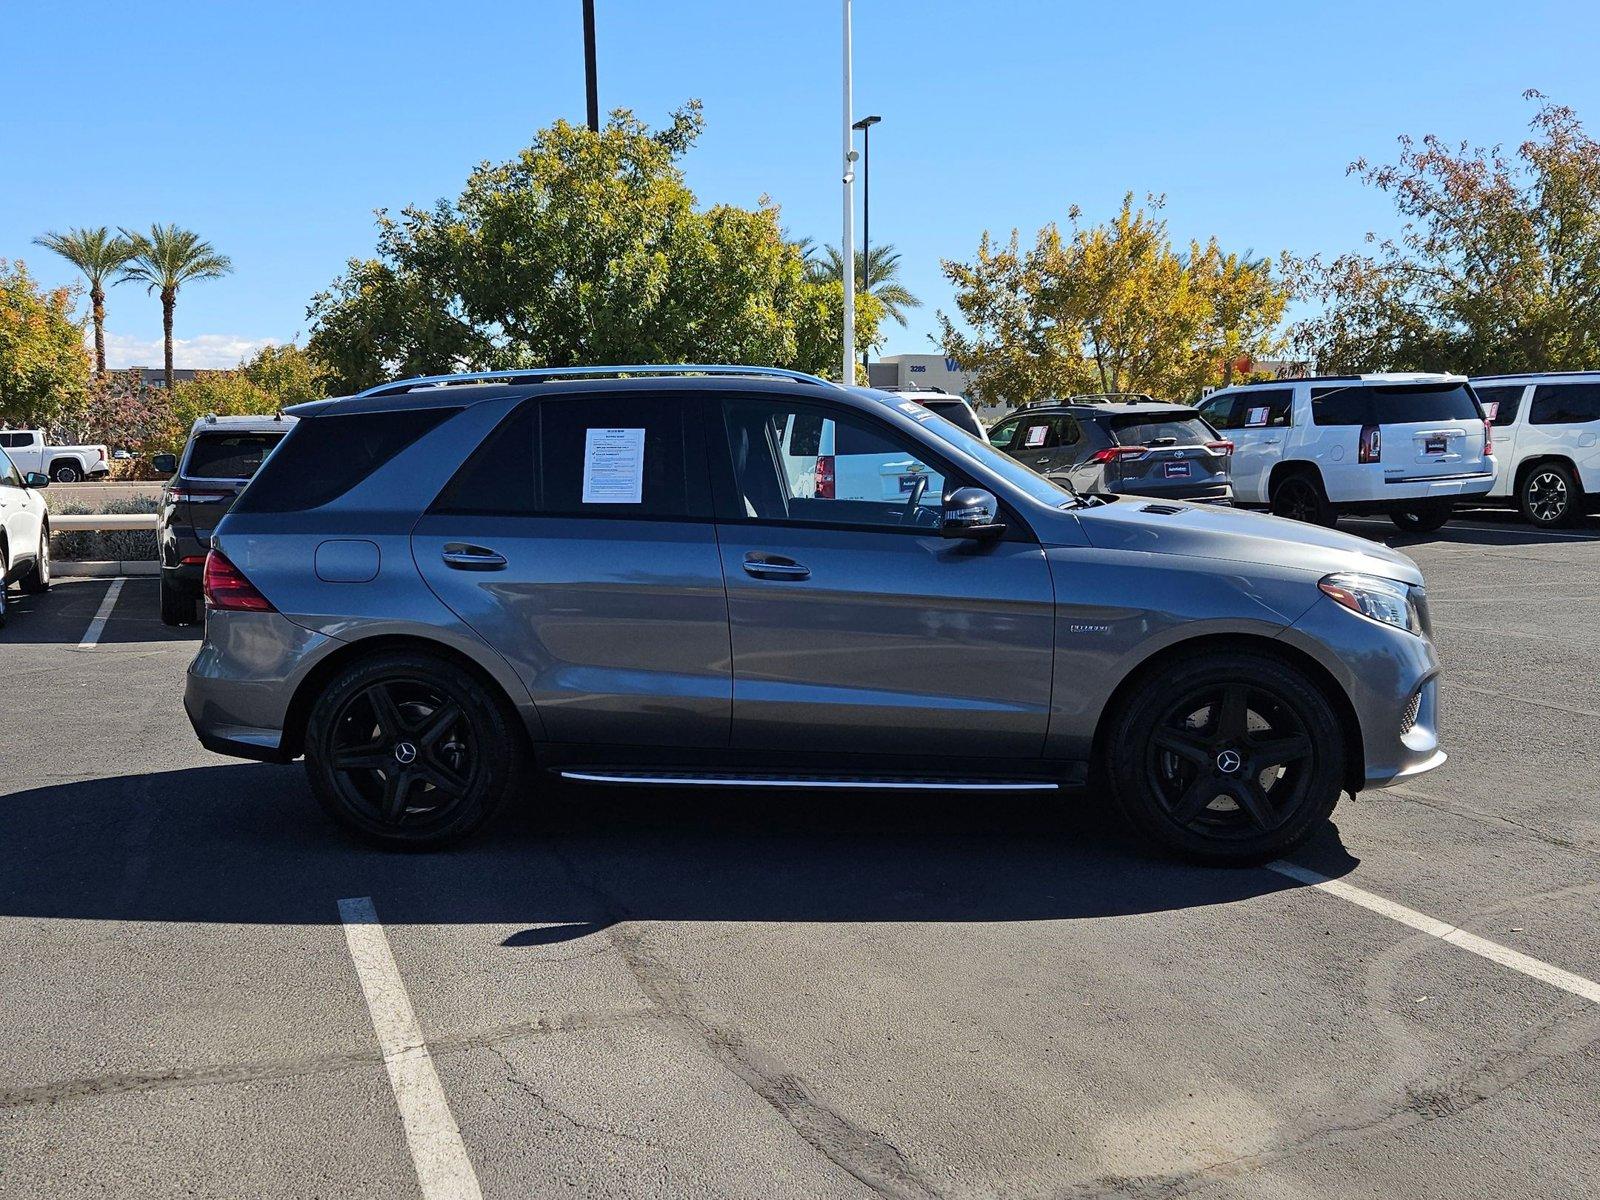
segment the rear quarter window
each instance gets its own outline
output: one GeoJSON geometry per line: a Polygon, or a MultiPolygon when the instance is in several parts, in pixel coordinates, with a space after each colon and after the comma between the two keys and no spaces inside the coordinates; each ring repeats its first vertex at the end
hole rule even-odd
{"type": "Polygon", "coordinates": [[[1577,424],[1600,420],[1600,383],[1577,384],[1541,384],[1535,390],[1529,413],[1530,424],[1577,424]]]}
{"type": "Polygon", "coordinates": [[[300,420],[236,502],[232,511],[261,513],[306,511],[334,501],[460,409],[428,409],[307,417],[300,420]]]}

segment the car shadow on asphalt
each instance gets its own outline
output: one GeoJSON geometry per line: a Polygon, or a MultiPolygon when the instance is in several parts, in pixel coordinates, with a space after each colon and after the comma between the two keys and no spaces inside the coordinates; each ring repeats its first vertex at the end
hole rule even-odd
{"type": "MultiPolygon", "coordinates": [[[[338,898],[370,895],[385,923],[518,925],[503,943],[514,948],[571,940],[625,921],[886,922],[981,922],[1083,919],[1221,905],[1304,885],[1264,868],[1208,868],[1153,856],[1109,819],[1093,795],[1001,800],[949,794],[910,799],[836,793],[717,793],[552,786],[466,845],[430,855],[375,851],[344,838],[315,805],[299,766],[232,764],[56,784],[15,793],[0,803],[0,831],[9,863],[0,881],[0,916],[97,920],[247,924],[336,924],[338,898]]],[[[1295,854],[1296,861],[1334,877],[1356,866],[1331,824],[1295,854]]]]}
{"type": "MultiPolygon", "coordinates": [[[[9,595],[10,618],[0,635],[0,645],[63,645],[77,648],[87,633],[112,582],[104,579],[74,579],[56,582],[48,592],[30,595],[13,589],[9,595]]],[[[125,578],[116,602],[96,639],[97,646],[181,642],[198,643],[203,636],[203,624],[169,627],[160,621],[158,581],[152,578],[125,578]]]]}

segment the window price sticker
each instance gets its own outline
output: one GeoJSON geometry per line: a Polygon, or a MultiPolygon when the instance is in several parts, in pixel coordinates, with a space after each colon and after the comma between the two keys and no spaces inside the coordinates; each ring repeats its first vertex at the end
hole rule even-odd
{"type": "Polygon", "coordinates": [[[642,491],[645,430],[641,428],[586,429],[585,459],[582,487],[582,502],[586,504],[642,504],[642,491]]]}

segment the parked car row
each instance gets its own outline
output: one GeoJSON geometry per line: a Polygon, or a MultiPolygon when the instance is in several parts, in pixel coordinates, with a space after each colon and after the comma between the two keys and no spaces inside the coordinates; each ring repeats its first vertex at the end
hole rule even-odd
{"type": "Polygon", "coordinates": [[[1212,393],[1196,407],[1157,404],[1144,397],[1084,397],[1014,412],[988,431],[992,443],[1033,468],[1088,495],[1132,494],[1269,508],[1275,514],[1329,526],[1346,512],[1385,512],[1402,531],[1427,532],[1442,527],[1460,502],[1513,501],[1528,521],[1542,527],[1566,525],[1594,506],[1600,484],[1600,371],[1477,378],[1425,373],[1333,376],[1239,384],[1212,393]]]}
{"type": "Polygon", "coordinates": [[[50,445],[40,429],[0,429],[0,447],[19,471],[40,473],[57,482],[70,483],[103,478],[110,472],[110,462],[106,445],[50,445]]]}

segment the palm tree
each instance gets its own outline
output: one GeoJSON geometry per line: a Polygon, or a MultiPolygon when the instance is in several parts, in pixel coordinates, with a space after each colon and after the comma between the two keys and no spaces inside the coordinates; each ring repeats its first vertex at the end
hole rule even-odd
{"type": "MultiPolygon", "coordinates": [[[[863,258],[863,252],[855,251],[857,281],[864,279],[866,288],[884,307],[887,314],[903,327],[907,325],[905,309],[920,306],[920,302],[899,280],[899,255],[891,244],[873,245],[863,258]]],[[[811,260],[816,278],[828,280],[842,279],[842,255],[836,246],[828,245],[823,248],[823,257],[819,260],[811,260]]]]}
{"type": "Polygon", "coordinates": [[[181,229],[174,224],[162,225],[153,224],[148,235],[120,231],[133,243],[134,251],[120,279],[147,283],[147,292],[159,291],[163,310],[165,383],[170,392],[174,383],[173,358],[173,316],[177,294],[182,284],[194,280],[219,278],[232,271],[231,259],[214,251],[213,247],[191,231],[181,229]]]}
{"type": "Polygon", "coordinates": [[[111,274],[126,264],[135,252],[132,242],[124,236],[113,236],[106,226],[94,228],[74,228],[62,233],[48,232],[35,240],[35,244],[48,248],[64,258],[86,276],[89,282],[95,346],[96,373],[102,377],[106,372],[104,331],[105,311],[105,282],[111,274]]]}

